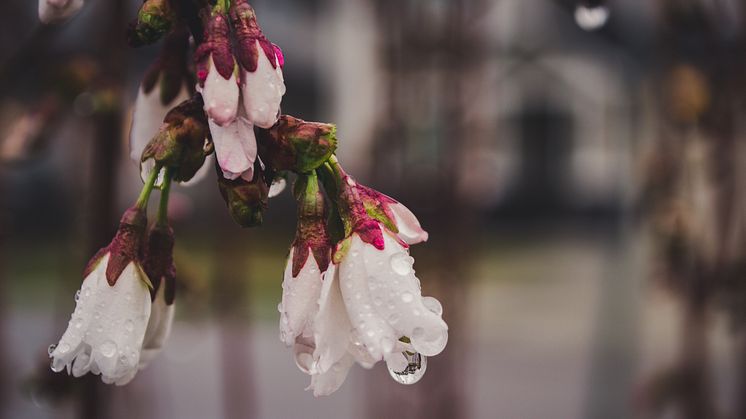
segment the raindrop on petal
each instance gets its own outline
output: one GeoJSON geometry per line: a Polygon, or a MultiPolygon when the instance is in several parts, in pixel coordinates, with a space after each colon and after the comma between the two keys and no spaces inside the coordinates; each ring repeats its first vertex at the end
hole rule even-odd
{"type": "Polygon", "coordinates": [[[75,294],[74,299],[76,303],[79,302],[81,293],[79,289],[75,294]]]}
{"type": "Polygon", "coordinates": [[[407,367],[401,371],[396,371],[390,368],[388,369],[390,375],[396,382],[407,385],[416,384],[424,375],[427,368],[427,358],[419,353],[414,353],[404,352],[403,355],[406,359],[408,363],[407,367]]]}
{"type": "Polygon", "coordinates": [[[428,296],[429,297],[423,297],[422,302],[425,307],[430,311],[439,316],[442,316],[443,310],[441,303],[437,299],[428,296]]]}
{"type": "Polygon", "coordinates": [[[48,354],[51,358],[52,354],[56,348],[57,345],[56,344],[52,344],[48,346],[48,354]]]}
{"type": "Polygon", "coordinates": [[[391,257],[390,262],[391,267],[393,271],[399,275],[405,276],[411,273],[412,269],[412,259],[405,253],[396,253],[391,257]]]}
{"type": "Polygon", "coordinates": [[[106,341],[101,345],[100,350],[101,354],[106,357],[109,358],[113,356],[116,352],[117,348],[116,344],[112,341],[106,341]]]}

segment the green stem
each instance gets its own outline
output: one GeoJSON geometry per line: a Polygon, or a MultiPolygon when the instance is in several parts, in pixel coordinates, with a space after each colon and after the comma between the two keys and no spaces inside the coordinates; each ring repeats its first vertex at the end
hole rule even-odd
{"type": "Polygon", "coordinates": [[[136,202],[136,207],[143,210],[147,208],[148,201],[157,179],[162,166],[156,165],[150,174],[144,185],[142,190],[136,202]]]}
{"type": "Polygon", "coordinates": [[[157,221],[156,221],[159,226],[168,226],[168,206],[171,184],[172,170],[168,167],[164,169],[164,175],[163,184],[161,188],[161,194],[157,216],[157,221]]]}

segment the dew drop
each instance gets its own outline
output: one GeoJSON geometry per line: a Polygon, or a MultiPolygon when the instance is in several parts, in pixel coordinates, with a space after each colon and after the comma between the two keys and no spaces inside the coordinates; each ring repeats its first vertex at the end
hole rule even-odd
{"type": "Polygon", "coordinates": [[[437,299],[428,296],[429,297],[423,297],[422,302],[425,307],[426,308],[433,313],[441,317],[443,310],[441,303],[437,299]]]}
{"type": "Polygon", "coordinates": [[[48,346],[48,354],[51,358],[53,352],[55,351],[57,345],[56,344],[52,344],[48,346]]]}
{"type": "Polygon", "coordinates": [[[105,357],[109,358],[113,356],[116,353],[117,347],[115,343],[111,341],[106,341],[101,345],[100,350],[101,354],[105,357]]]}
{"type": "Polygon", "coordinates": [[[79,289],[75,294],[74,299],[76,303],[79,302],[81,293],[79,289]]]}
{"type": "Polygon", "coordinates": [[[389,323],[394,324],[395,324],[399,321],[400,317],[401,316],[397,313],[392,313],[388,318],[389,323]]]}
{"type": "Polygon", "coordinates": [[[390,368],[388,369],[391,377],[397,382],[401,384],[409,385],[417,383],[425,374],[427,367],[427,358],[419,353],[412,353],[404,352],[403,355],[406,359],[407,365],[403,371],[396,371],[390,368]]]}
{"type": "Polygon", "coordinates": [[[382,299],[380,297],[376,297],[373,301],[373,303],[377,306],[381,306],[383,303],[382,299]]]}
{"type": "Polygon", "coordinates": [[[81,329],[83,325],[84,322],[82,318],[78,318],[74,320],[74,327],[77,329],[81,329]]]}
{"type": "Polygon", "coordinates": [[[405,303],[410,303],[412,302],[414,298],[412,294],[408,292],[404,292],[401,296],[401,300],[405,303]]]}
{"type": "Polygon", "coordinates": [[[127,320],[125,323],[125,330],[129,331],[127,332],[132,332],[134,329],[134,324],[132,320],[127,320]]]}
{"type": "Polygon", "coordinates": [[[372,337],[371,338],[375,336],[375,331],[373,330],[369,330],[367,333],[368,337],[372,337]]]}
{"type": "Polygon", "coordinates": [[[396,274],[404,276],[410,274],[412,270],[412,265],[411,258],[405,253],[395,253],[390,259],[390,265],[392,269],[396,274]]]}
{"type": "Polygon", "coordinates": [[[70,346],[66,343],[62,343],[56,348],[60,354],[64,354],[68,352],[70,350],[70,346]]]}

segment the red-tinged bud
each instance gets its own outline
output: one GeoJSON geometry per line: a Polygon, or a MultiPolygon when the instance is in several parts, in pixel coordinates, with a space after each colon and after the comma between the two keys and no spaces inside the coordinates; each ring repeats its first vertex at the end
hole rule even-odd
{"type": "Polygon", "coordinates": [[[139,263],[139,258],[147,222],[145,211],[136,207],[132,207],[126,211],[121,219],[119,227],[115,236],[111,243],[97,252],[87,265],[84,272],[84,277],[87,277],[97,266],[106,254],[110,255],[106,271],[106,278],[110,286],[114,286],[124,270],[131,263],[139,263]]]}
{"type": "Polygon", "coordinates": [[[247,0],[233,0],[231,5],[230,12],[231,21],[235,30],[236,38],[237,57],[239,62],[244,69],[249,72],[254,72],[257,70],[259,53],[257,43],[269,60],[273,68],[276,68],[279,62],[281,67],[284,66],[284,58],[279,48],[273,44],[265,37],[258,24],[255,11],[249,4],[247,0]]]}
{"type": "Polygon", "coordinates": [[[128,32],[128,42],[133,47],[138,47],[155,43],[162,37],[171,30],[177,19],[176,14],[170,4],[170,0],[146,0],[140,8],[137,19],[130,24],[128,32]]]}
{"type": "Polygon", "coordinates": [[[293,249],[292,274],[296,278],[306,263],[310,254],[312,254],[318,266],[320,272],[326,272],[331,259],[331,243],[327,229],[327,214],[325,197],[319,186],[318,179],[313,171],[308,176],[300,176],[295,186],[295,193],[298,204],[298,219],[296,236],[292,245],[293,249]]]}
{"type": "Polygon", "coordinates": [[[165,286],[164,295],[166,304],[169,305],[173,304],[175,297],[175,287],[176,269],[173,260],[174,236],[172,228],[166,225],[156,224],[149,232],[145,252],[143,268],[153,285],[151,292],[152,299],[156,299],[155,298],[160,286],[165,286]]]}
{"type": "Polygon", "coordinates": [[[254,175],[250,183],[241,177],[231,180],[225,178],[222,174],[220,167],[216,165],[218,173],[218,185],[222,196],[234,221],[243,227],[253,227],[261,225],[263,221],[263,211],[268,207],[268,198],[269,188],[263,175],[260,163],[257,161],[254,167],[254,175]]]}
{"type": "Polygon", "coordinates": [[[198,80],[202,86],[210,70],[209,62],[211,58],[217,72],[226,80],[230,79],[234,72],[235,68],[235,61],[231,51],[230,28],[227,15],[218,11],[204,12],[203,17],[205,31],[203,43],[197,48],[194,58],[196,64],[198,80]]]}
{"type": "Polygon", "coordinates": [[[204,163],[206,156],[212,152],[211,143],[206,143],[209,133],[207,119],[203,110],[203,103],[200,95],[196,95],[195,97],[183,102],[167,114],[159,131],[147,145],[141,159],[142,163],[152,158],[158,166],[173,168],[173,180],[179,182],[185,182],[191,179],[204,163]]]}
{"type": "Polygon", "coordinates": [[[308,122],[284,114],[273,127],[267,130],[257,128],[257,138],[260,156],[270,166],[277,170],[289,170],[298,173],[304,173],[312,171],[321,166],[335,151],[337,146],[336,127],[331,124],[308,122]]]}

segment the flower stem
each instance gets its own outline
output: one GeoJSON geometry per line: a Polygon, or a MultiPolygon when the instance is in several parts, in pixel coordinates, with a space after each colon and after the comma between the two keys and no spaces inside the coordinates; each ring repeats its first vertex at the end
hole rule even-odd
{"type": "Polygon", "coordinates": [[[159,226],[168,226],[168,206],[171,184],[172,170],[168,167],[164,169],[164,174],[163,183],[161,189],[161,193],[158,211],[157,216],[157,221],[156,221],[159,226]]]}
{"type": "Polygon", "coordinates": [[[149,175],[138,198],[136,202],[136,207],[142,210],[147,208],[148,201],[157,179],[162,166],[156,165],[149,175]]]}

